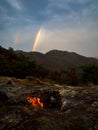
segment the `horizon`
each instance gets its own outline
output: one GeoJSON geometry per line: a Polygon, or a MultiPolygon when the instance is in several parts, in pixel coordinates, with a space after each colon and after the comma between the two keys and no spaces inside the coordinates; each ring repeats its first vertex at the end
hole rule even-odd
{"type": "Polygon", "coordinates": [[[15,51],[20,51],[28,53],[39,53],[44,54],[48,53],[52,51],[59,51],[63,52],[74,53],[78,55],[90,58],[94,58],[98,59],[98,56],[95,57],[91,56],[86,56],[82,54],[80,54],[76,52],[64,50],[54,49],[44,52],[38,51],[31,51],[33,50],[29,51],[19,50],[15,50],[15,49],[11,47],[5,48],[6,47],[0,46],[2,47],[3,47],[3,48],[9,50],[7,49],[11,48],[15,51]]]}
{"type": "Polygon", "coordinates": [[[97,51],[98,45],[98,1],[86,0],[75,0],[77,1],[69,0],[33,0],[35,1],[30,0],[26,1],[27,0],[1,0],[0,3],[0,13],[1,17],[0,22],[0,45],[1,45],[5,48],[11,47],[16,50],[21,50],[29,52],[32,51],[32,47],[34,47],[33,50],[39,52],[44,53],[54,49],[61,50],[65,50],[69,52],[75,52],[78,54],[83,55],[89,57],[98,57],[98,49],[97,51]],[[40,35],[38,36],[37,37],[37,32],[41,29],[40,35]],[[35,44],[34,46],[34,42],[35,40],[35,44]]]}

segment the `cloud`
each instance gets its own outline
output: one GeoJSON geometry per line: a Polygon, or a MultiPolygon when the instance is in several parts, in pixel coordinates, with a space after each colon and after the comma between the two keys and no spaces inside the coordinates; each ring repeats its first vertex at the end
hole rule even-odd
{"type": "Polygon", "coordinates": [[[51,15],[53,15],[57,14],[61,16],[62,15],[66,17],[66,16],[73,15],[73,13],[78,15],[78,17],[87,17],[88,19],[88,14],[90,18],[93,14],[94,17],[96,11],[97,14],[98,12],[98,1],[86,0],[74,0],[76,1],[70,0],[49,0],[48,6],[46,7],[46,11],[43,12],[46,13],[46,16],[48,11],[50,13],[51,11],[51,15]],[[58,9],[59,11],[59,12],[57,11],[58,9]]]}
{"type": "Polygon", "coordinates": [[[98,10],[98,5],[95,1],[89,0],[74,0],[76,1],[70,0],[47,0],[50,2],[45,5],[46,7],[42,8],[41,7],[42,11],[38,10],[37,14],[36,12],[36,7],[35,5],[35,9],[31,8],[32,4],[30,7],[25,4],[27,3],[22,3],[21,4],[22,0],[5,0],[9,2],[10,6],[11,6],[19,11],[12,13],[10,12],[14,10],[11,8],[2,8],[6,6],[1,6],[0,10],[2,10],[2,19],[0,19],[0,23],[1,21],[5,27],[3,31],[3,33],[1,29],[0,34],[0,42],[2,46],[3,44],[5,48],[10,46],[16,49],[27,51],[31,51],[33,41],[36,33],[38,29],[41,25],[42,23],[43,28],[35,50],[38,51],[45,52],[53,49],[57,49],[69,51],[74,51],[80,54],[88,56],[97,56],[98,40],[98,35],[97,37],[98,31],[98,16],[97,18],[98,10]],[[16,47],[15,43],[15,39],[17,35],[17,34],[21,34],[21,38],[19,38],[18,44],[16,47]],[[25,9],[23,13],[18,12],[23,9],[23,4],[27,6],[26,11],[25,9]],[[11,24],[7,26],[6,25],[6,24],[11,24]],[[32,14],[33,11],[33,16],[32,14]]]}
{"type": "Polygon", "coordinates": [[[68,29],[73,29],[74,31],[74,28],[86,28],[84,29],[92,28],[93,30],[93,31],[98,29],[98,21],[97,23],[98,19],[97,15],[98,13],[98,4],[95,4],[97,3],[91,0],[75,0],[77,1],[69,0],[49,0],[50,4],[49,2],[47,9],[46,7],[46,11],[43,12],[46,17],[49,16],[48,20],[44,22],[44,27],[48,29],[49,30],[54,29],[52,28],[56,28],[60,30],[65,29],[65,30],[68,29]],[[58,9],[63,9],[63,12],[60,13],[56,11],[58,9]]]}
{"type": "Polygon", "coordinates": [[[23,26],[19,28],[15,27],[16,28],[11,27],[13,28],[8,28],[8,29],[0,31],[0,44],[4,47],[6,48],[11,47],[17,50],[18,48],[18,50],[31,51],[32,49],[32,44],[36,33],[39,27],[39,26],[35,24],[36,25],[26,25],[25,27],[23,26]],[[18,44],[16,44],[16,39],[18,36],[18,44]]]}
{"type": "Polygon", "coordinates": [[[64,28],[60,30],[56,29],[52,29],[50,30],[44,29],[42,36],[41,42],[40,39],[35,49],[37,51],[46,52],[53,49],[57,49],[67,51],[76,52],[82,55],[89,56],[96,56],[97,54],[97,50],[98,46],[97,41],[98,43],[97,31],[87,28],[69,28],[69,29],[64,28]]]}
{"type": "Polygon", "coordinates": [[[68,3],[70,2],[68,0],[64,1],[66,0],[49,0],[49,2],[48,7],[53,8],[51,7],[55,8],[53,7],[63,9],[69,8],[68,3]]]}
{"type": "Polygon", "coordinates": [[[12,7],[18,9],[16,10],[21,10],[22,9],[22,5],[20,4],[19,0],[7,0],[7,1],[12,7]]]}
{"type": "Polygon", "coordinates": [[[0,6],[0,10],[1,14],[3,13],[7,13],[7,9],[2,6],[0,6]]]}
{"type": "MultiPolygon", "coordinates": [[[[97,51],[98,45],[98,30],[94,29],[94,28],[82,26],[80,27],[76,26],[78,27],[66,27],[63,22],[63,24],[59,25],[59,27],[52,26],[48,28],[49,25],[45,26],[43,24],[43,26],[40,37],[35,48],[35,51],[43,52],[47,52],[47,51],[55,49],[74,52],[78,53],[82,55],[89,56],[97,56],[98,49],[97,51]]],[[[32,44],[37,31],[39,27],[37,24],[32,24],[34,25],[26,25],[25,27],[17,28],[11,28],[5,31],[1,32],[0,33],[0,42],[4,47],[8,47],[10,46],[17,50],[17,49],[27,51],[31,51],[32,47],[32,44]],[[15,41],[17,34],[20,34],[20,37],[17,45],[15,45],[15,41]]]]}
{"type": "Polygon", "coordinates": [[[58,28],[59,24],[63,24],[63,26],[82,26],[80,25],[88,26],[92,24],[90,23],[95,23],[92,25],[96,24],[96,26],[98,25],[97,20],[98,22],[98,16],[97,18],[98,12],[98,6],[97,2],[90,0],[74,0],[76,1],[70,0],[48,0],[49,2],[46,8],[40,13],[43,17],[43,14],[46,18],[45,22],[44,23],[44,24],[48,24],[49,25],[50,23],[50,26],[57,26],[58,28]]]}
{"type": "Polygon", "coordinates": [[[8,22],[6,23],[11,22],[13,22],[17,19],[11,16],[6,15],[8,14],[4,14],[2,17],[2,19],[0,19],[1,22],[8,22]]]}

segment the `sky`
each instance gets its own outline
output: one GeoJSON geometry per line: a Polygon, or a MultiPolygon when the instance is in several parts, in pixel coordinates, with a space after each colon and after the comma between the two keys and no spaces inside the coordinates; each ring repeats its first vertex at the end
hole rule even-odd
{"type": "Polygon", "coordinates": [[[40,28],[41,30],[40,35],[35,46],[34,52],[35,51],[45,53],[48,51],[55,49],[60,50],[72,52],[75,52],[82,55],[89,57],[97,57],[98,55],[98,0],[0,0],[0,45],[6,48],[12,47],[15,50],[21,50],[29,52],[32,51],[32,47],[34,43],[36,34],[40,28]]]}

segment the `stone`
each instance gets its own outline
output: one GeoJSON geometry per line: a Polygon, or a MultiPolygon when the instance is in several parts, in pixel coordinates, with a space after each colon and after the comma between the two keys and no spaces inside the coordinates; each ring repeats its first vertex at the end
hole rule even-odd
{"type": "Polygon", "coordinates": [[[6,103],[8,100],[9,99],[5,92],[0,91],[0,102],[6,103]]]}
{"type": "Polygon", "coordinates": [[[15,85],[10,84],[8,85],[5,83],[9,80],[0,82],[0,130],[97,130],[98,128],[98,87],[74,87],[68,86],[64,87],[63,85],[59,87],[58,84],[56,89],[56,85],[51,84],[51,86],[35,85],[34,84],[29,86],[25,85],[19,85],[21,84],[15,85]],[[26,99],[26,95],[27,97],[29,95],[33,97],[39,97],[42,103],[43,102],[44,103],[44,107],[43,108],[39,107],[35,107],[30,104],[26,99]]]}

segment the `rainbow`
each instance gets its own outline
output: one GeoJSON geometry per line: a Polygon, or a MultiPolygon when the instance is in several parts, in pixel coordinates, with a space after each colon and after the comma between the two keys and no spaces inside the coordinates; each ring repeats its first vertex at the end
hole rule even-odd
{"type": "Polygon", "coordinates": [[[16,46],[19,42],[21,37],[19,32],[16,36],[15,41],[16,46]]]}
{"type": "Polygon", "coordinates": [[[32,49],[32,51],[34,51],[38,40],[41,33],[41,27],[37,32],[34,39],[32,49]]]}

